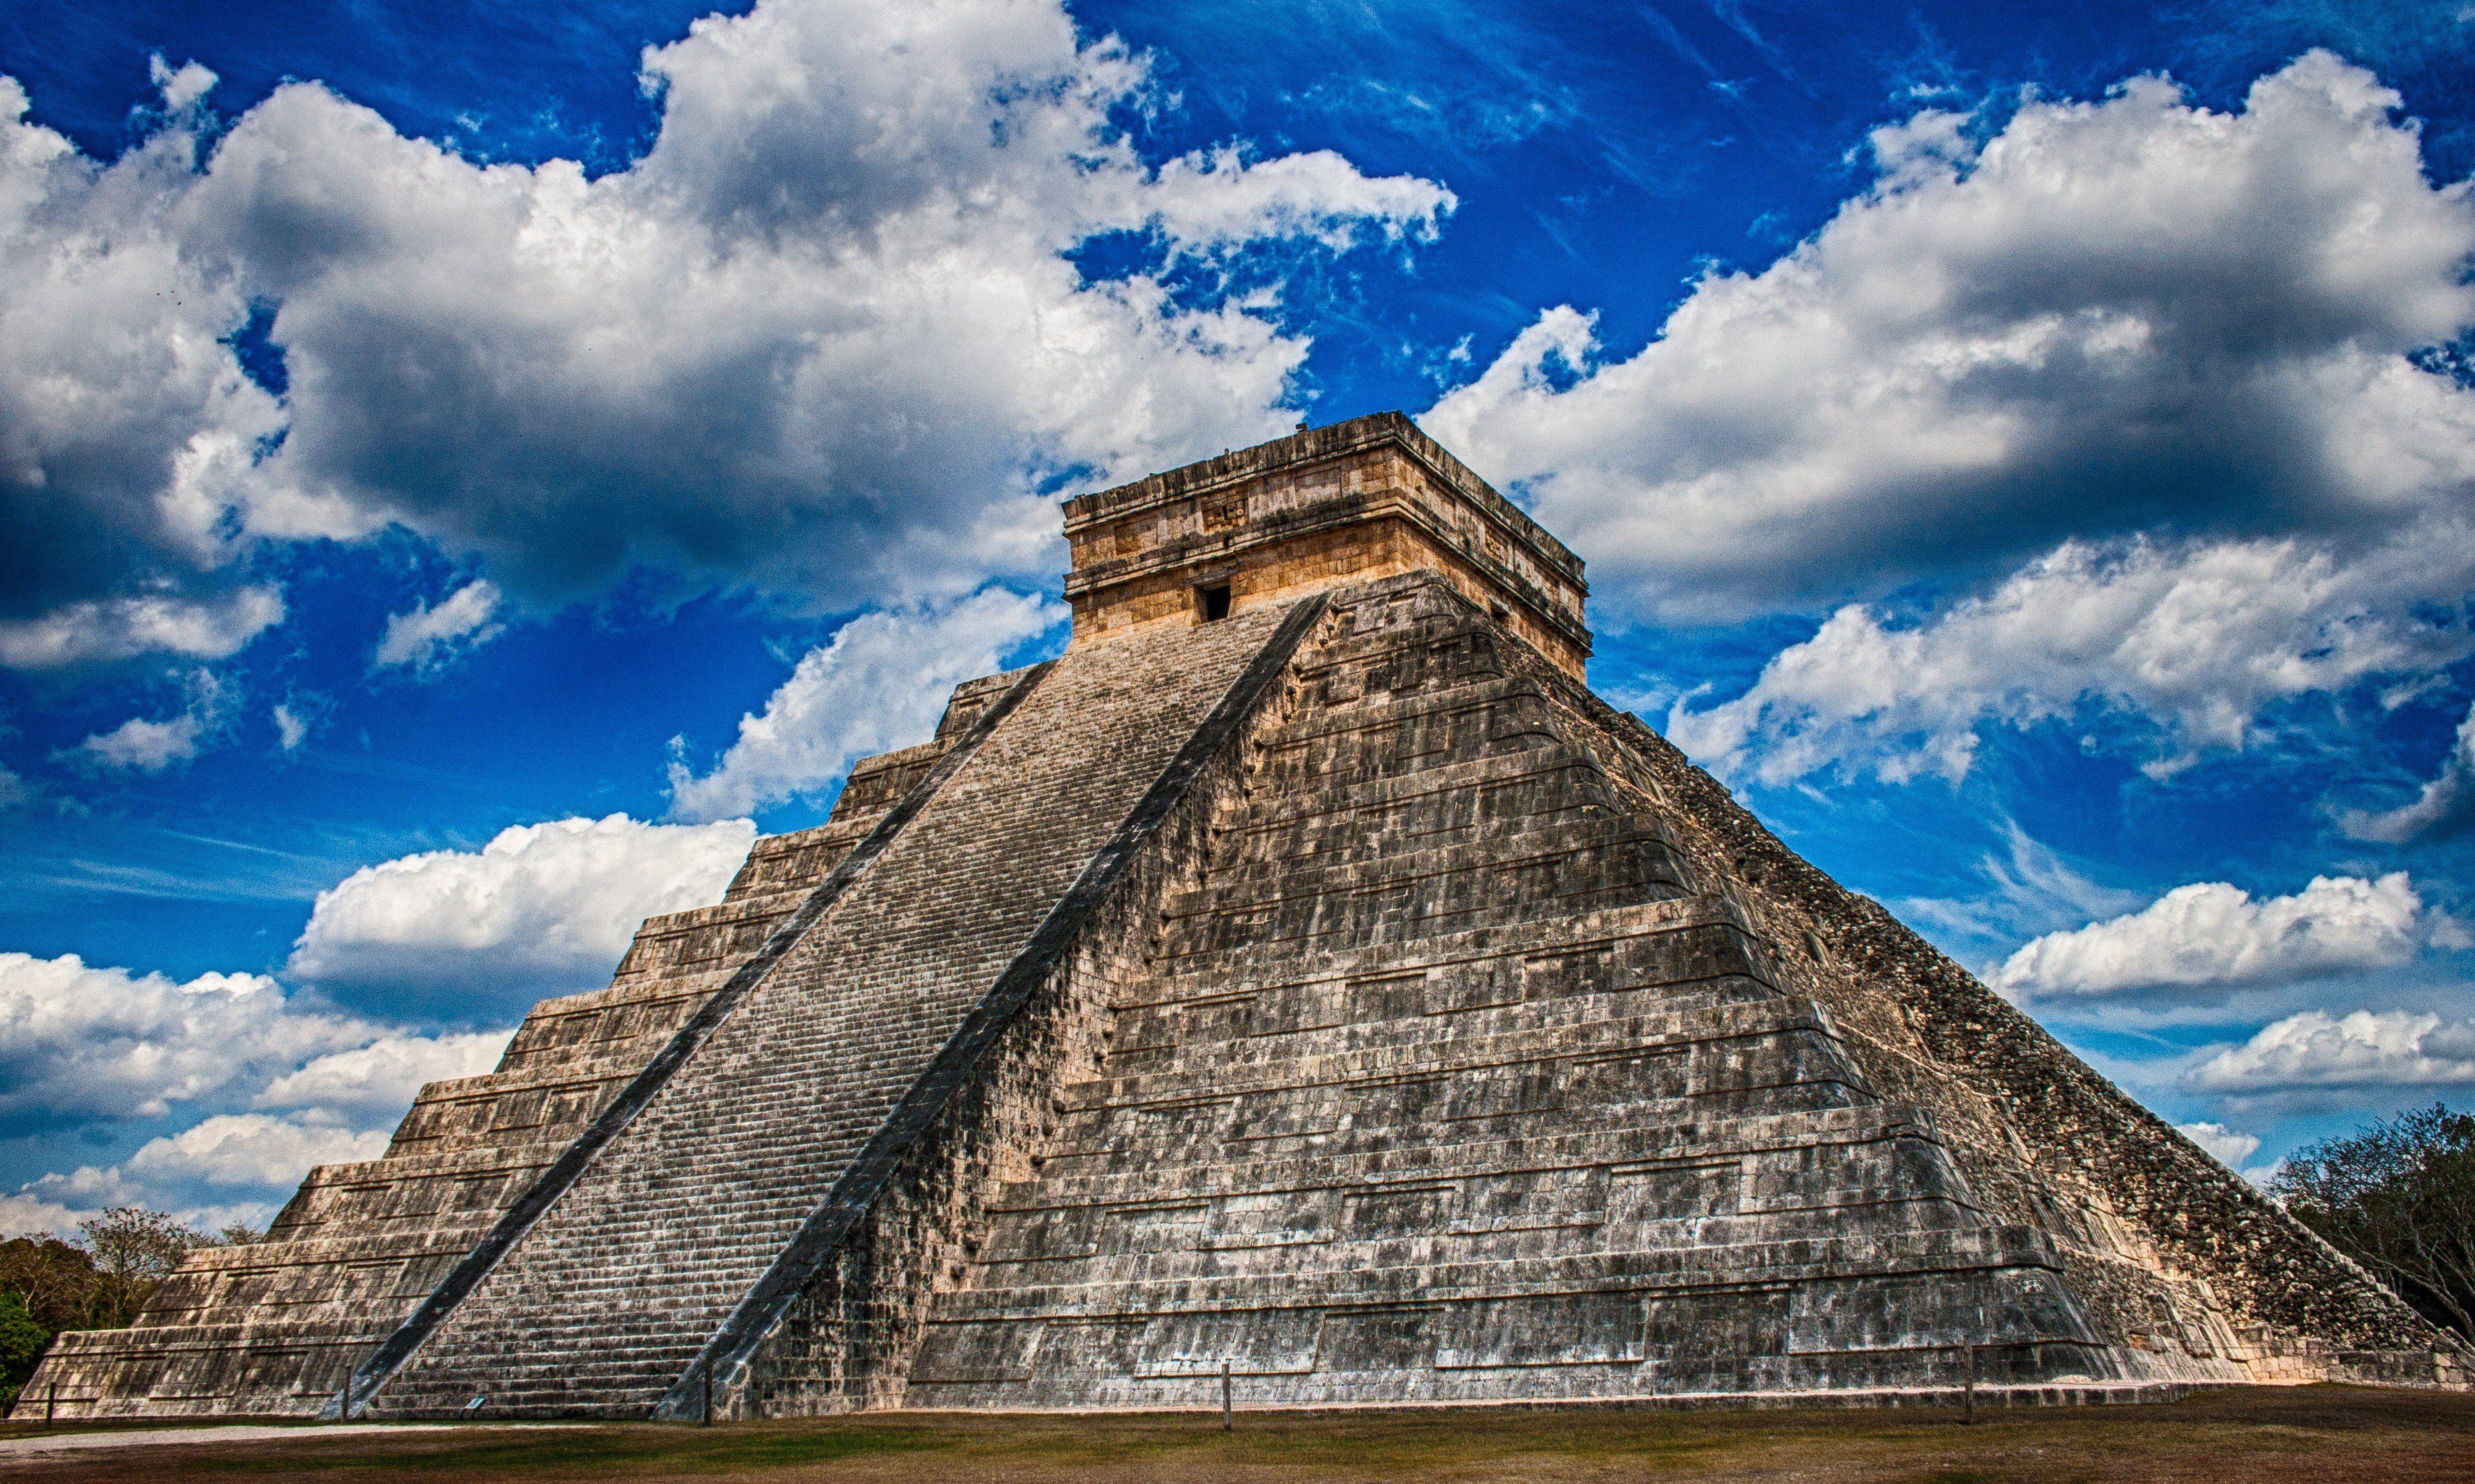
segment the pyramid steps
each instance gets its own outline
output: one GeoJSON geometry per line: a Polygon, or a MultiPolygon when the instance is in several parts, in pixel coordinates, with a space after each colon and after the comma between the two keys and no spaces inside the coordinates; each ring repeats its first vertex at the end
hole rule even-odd
{"type": "Polygon", "coordinates": [[[1099,660],[1069,652],[929,801],[870,870],[733,1010],[608,1148],[379,1392],[370,1412],[383,1416],[443,1415],[486,1393],[497,1406],[639,1409],[652,1406],[748,1294],[972,1005],[1286,614],[1275,606],[1221,624],[1200,647],[1184,634],[1123,641],[1099,660]],[[544,1389],[519,1404],[499,1374],[518,1354],[542,1368],[544,1389]]]}
{"type": "Polygon", "coordinates": [[[2038,1398],[2197,1380],[2463,1377],[2467,1360],[2389,1295],[1881,911],[1796,857],[1661,738],[1588,693],[1581,562],[1401,417],[1337,424],[1066,502],[1074,639],[1054,668],[967,682],[928,742],[859,763],[823,825],[756,842],[721,903],[649,919],[606,988],[538,1005],[493,1073],[426,1087],[381,1159],[314,1171],[260,1248],[186,1264],[135,1331],[65,1337],[36,1381],[63,1380],[70,1415],[307,1410],[366,1355],[354,1395],[379,1415],[691,1416],[700,1379],[738,1417],[895,1405],[1074,1408],[1211,1404],[1227,1374],[1248,1406],[1929,1395],[1968,1375],[2038,1398]]]}

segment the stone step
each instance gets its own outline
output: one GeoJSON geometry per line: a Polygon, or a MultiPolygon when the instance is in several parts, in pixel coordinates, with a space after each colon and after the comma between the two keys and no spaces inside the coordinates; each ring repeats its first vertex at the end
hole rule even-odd
{"type": "Polygon", "coordinates": [[[941,1302],[937,1319],[943,1323],[994,1318],[1132,1318],[1206,1309],[1268,1309],[1503,1298],[1585,1287],[1635,1291],[1794,1283],[1855,1272],[1877,1277],[1934,1277],[1991,1267],[2033,1269],[2060,1276],[2061,1259],[2041,1232],[2022,1225],[1986,1225],[1919,1230],[1863,1231],[1753,1244],[1663,1245],[1627,1250],[1566,1252],[1463,1263],[1410,1260],[1336,1272],[1311,1296],[1296,1291],[1284,1273],[1200,1276],[1157,1283],[1142,1279],[955,1291],[941,1302]]]}
{"type": "Polygon", "coordinates": [[[1832,1044],[1808,1034],[1783,1045],[1772,1043],[1763,1067],[1722,1064],[1696,1075],[1691,1067],[1657,1067],[1650,1061],[1605,1064],[1620,1076],[1600,1076],[1596,1085],[1561,1089],[1550,1079],[1435,1078],[1432,1083],[1276,1090],[1264,1097],[1198,1098],[1185,1103],[1090,1110],[1068,1117],[1047,1163],[1069,1171],[1095,1162],[1162,1162],[1172,1149],[1206,1163],[1313,1154],[1343,1157],[1409,1140],[1519,1137],[1541,1129],[1547,1117],[1563,1117],[1584,1098],[1592,1118],[1621,1127],[1664,1127],[1711,1120],[1840,1108],[1872,1102],[1875,1096],[1832,1044]],[[1619,1095],[1605,1084],[1620,1081],[1643,1083],[1619,1095]],[[1663,1085],[1650,1074],[1668,1072],[1663,1085]]]}
{"type": "MultiPolygon", "coordinates": [[[[1767,995],[1703,1007],[1643,1010],[1605,1018],[1533,1024],[1493,1032],[1479,1027],[1462,1035],[1411,1034],[1385,1045],[1335,1050],[1315,1056],[1284,1056],[1276,1047],[1261,1058],[1228,1057],[1210,1066],[1106,1075],[1064,1087],[1059,1100],[1068,1111],[1259,1096],[1295,1089],[1367,1086],[1425,1081],[1443,1075],[1529,1073],[1569,1063],[1594,1063],[1640,1056],[1674,1057],[1707,1046],[1799,1031],[1828,1038],[1833,1033],[1826,1013],[1811,1002],[1767,995]]],[[[1431,1032],[1435,1022],[1423,1019],[1399,1023],[1431,1032]]]]}
{"type": "Polygon", "coordinates": [[[1577,1131],[1532,1131],[1509,1137],[1500,1132],[1388,1145],[1344,1153],[1262,1154],[1218,1159],[1214,1151],[1163,1151],[1163,1163],[1102,1164],[1064,1152],[1041,1157],[1037,1178],[1010,1185],[990,1205],[992,1212],[1036,1211],[1088,1205],[1123,1205],[1160,1199],[1207,1199],[1360,1184],[1457,1179],[1480,1175],[1691,1160],[1704,1154],[1722,1161],[1797,1149],[1826,1150],[1899,1137],[1933,1137],[1931,1128],[1913,1111],[1885,1104],[1680,1123],[1604,1122],[1577,1131]]]}
{"type": "Polygon", "coordinates": [[[1663,858],[1674,850],[1667,834],[1654,824],[1603,813],[1594,815],[1539,822],[1522,818],[1497,823],[1473,839],[1432,842],[1421,839],[1375,842],[1363,854],[1336,857],[1330,853],[1277,860],[1226,860],[1217,862],[1203,887],[1167,897],[1162,914],[1171,922],[1202,913],[1237,912],[1302,896],[1348,897],[1434,876],[1480,870],[1515,871],[1532,863],[1633,848],[1654,851],[1663,858]]]}
{"type": "Polygon", "coordinates": [[[1443,1039],[1739,1000],[1777,996],[1764,957],[1730,925],[1709,924],[1560,953],[1474,958],[1213,993],[1206,980],[1191,998],[1119,1009],[1107,1034],[1112,1073],[1164,1071],[1396,1045],[1409,1036],[1443,1039]]]}
{"type": "Polygon", "coordinates": [[[1161,971],[1154,980],[1120,990],[1116,1003],[1121,1012],[1156,1004],[1199,1003],[1208,999],[1353,977],[1382,977],[1398,972],[1509,958],[1530,961],[1609,950],[1623,941],[1712,923],[1731,924],[1762,956],[1768,953],[1726,898],[1707,895],[1689,895],[1650,902],[1618,904],[1512,927],[1485,926],[1433,935],[1414,942],[1298,945],[1263,942],[1181,957],[1172,964],[1148,958],[1161,971]]]}
{"type": "Polygon", "coordinates": [[[1216,872],[1265,861],[1315,857],[1362,859],[1460,839],[1486,828],[1541,827],[1558,819],[1608,813],[1611,797],[1583,755],[1563,746],[1537,746],[1458,760],[1446,760],[1341,791],[1332,791],[1298,801],[1261,795],[1216,820],[1213,864],[1216,872]]]}

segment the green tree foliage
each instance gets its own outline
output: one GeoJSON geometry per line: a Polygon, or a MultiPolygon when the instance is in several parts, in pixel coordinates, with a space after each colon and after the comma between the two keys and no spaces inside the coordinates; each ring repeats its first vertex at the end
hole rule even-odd
{"type": "Polygon", "coordinates": [[[164,1213],[128,1205],[82,1222],[77,1242],[51,1237],[14,1237],[0,1242],[0,1407],[12,1399],[56,1334],[65,1330],[117,1328],[131,1325],[184,1254],[195,1249],[257,1239],[260,1234],[247,1228],[230,1227],[220,1237],[205,1237],[164,1213]]]}
{"type": "Polygon", "coordinates": [[[0,1402],[13,1399],[48,1347],[53,1334],[35,1321],[19,1294],[0,1291],[0,1402]]]}
{"type": "Polygon", "coordinates": [[[2427,1317],[2475,1341],[2475,1114],[2451,1112],[2438,1103],[2349,1136],[2324,1141],[2291,1158],[2270,1186],[2291,1213],[2368,1269],[2427,1317]]]}

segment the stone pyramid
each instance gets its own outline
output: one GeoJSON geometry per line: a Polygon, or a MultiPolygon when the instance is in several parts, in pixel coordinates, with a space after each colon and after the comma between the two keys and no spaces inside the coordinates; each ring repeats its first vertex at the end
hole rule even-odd
{"type": "Polygon", "coordinates": [[[2374,1282],[1886,913],[1803,863],[1655,734],[1585,689],[1581,563],[1408,421],[1389,413],[1314,430],[1067,502],[1074,639],[1058,661],[959,687],[934,741],[858,765],[825,826],[759,841],[722,905],[648,921],[609,988],[537,1005],[493,1074],[426,1087],[380,1160],[314,1170],[260,1245],[196,1253],[132,1330],[64,1336],[24,1395],[69,1414],[766,1416],[892,1406],[1093,1408],[1216,1404],[1224,1372],[1242,1405],[1947,1395],[1970,1374],[2023,1398],[2166,1395],[2184,1384],[2342,1377],[2462,1381],[2463,1353],[2374,1282]]]}

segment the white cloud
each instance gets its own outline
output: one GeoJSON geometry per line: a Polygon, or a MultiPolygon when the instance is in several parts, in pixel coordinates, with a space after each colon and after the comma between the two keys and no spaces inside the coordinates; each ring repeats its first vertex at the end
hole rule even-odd
{"type": "Polygon", "coordinates": [[[1140,59],[1111,38],[1085,42],[1058,0],[885,6],[855,0],[764,0],[746,15],[707,17],[642,61],[661,122],[643,158],[590,179],[576,161],[484,165],[415,138],[313,83],[281,85],[197,158],[190,124],[212,79],[202,68],[159,68],[163,127],[108,167],[25,118],[24,89],[0,80],[0,547],[53,558],[0,588],[0,624],[45,625],[62,613],[157,593],[200,605],[225,600],[240,559],[266,543],[408,527],[520,597],[574,595],[639,571],[685,588],[770,585],[836,607],[874,597],[947,597],[1054,563],[1056,480],[1117,477],[1286,430],[1306,340],[1284,329],[1278,293],[1287,256],[1431,236],[1453,198],[1432,182],[1370,178],[1329,152],[1258,158],[1234,146],[1147,164],[1115,121],[1170,109],[1140,59]],[[281,402],[249,381],[229,341],[258,304],[289,381],[281,402]],[[1074,250],[1110,232],[1148,244],[1149,272],[1087,281],[1074,250]],[[1245,253],[1249,272],[1161,280],[1179,258],[1245,253]]]}
{"type": "Polygon", "coordinates": [[[330,1053],[274,1080],[252,1100],[256,1108],[304,1108],[368,1116],[402,1111],[426,1083],[478,1076],[492,1070],[502,1055],[513,1032],[500,1031],[425,1036],[402,1033],[387,1034],[364,1047],[330,1053]]]}
{"type": "Polygon", "coordinates": [[[2217,1122],[2202,1121],[2177,1125],[2178,1130],[2222,1164],[2234,1169],[2241,1169],[2243,1162],[2259,1150],[2263,1141],[2257,1136],[2239,1131],[2217,1122]]]}
{"type": "Polygon", "coordinates": [[[2341,829],[2355,839],[2394,844],[2455,832],[2475,817],[2475,709],[2471,709],[2455,733],[2453,744],[2436,776],[2424,784],[2414,800],[2388,811],[2351,810],[2339,816],[2341,829]]]}
{"type": "Polygon", "coordinates": [[[209,660],[227,658],[282,620],[286,609],[279,593],[271,587],[251,585],[201,599],[155,595],[68,604],[32,620],[0,620],[0,665],[32,670],[121,660],[143,654],[158,653],[209,660]]]}
{"type": "Polygon", "coordinates": [[[77,1221],[110,1205],[135,1203],[172,1211],[202,1230],[232,1221],[264,1223],[278,1199],[314,1163],[377,1157],[422,1083],[487,1072],[504,1049],[510,1031],[423,1034],[290,998],[265,976],[209,973],[189,981],[87,964],[73,956],[50,960],[0,953],[0,1115],[11,1132],[70,1128],[97,1140],[185,1112],[191,1123],[145,1141],[117,1164],[81,1166],[41,1176],[0,1197],[0,1231],[72,1230],[77,1221]]]}
{"type": "Polygon", "coordinates": [[[256,1113],[211,1115],[179,1133],[148,1141],[120,1167],[125,1176],[158,1186],[184,1187],[193,1183],[281,1189],[296,1185],[313,1165],[376,1159],[385,1153],[390,1137],[384,1130],[355,1130],[256,1113]]]}
{"type": "Polygon", "coordinates": [[[1809,639],[1774,656],[1746,693],[1700,711],[1687,696],[1670,713],[1669,734],[1684,750],[1716,768],[1777,783],[1827,768],[1906,781],[1926,773],[1956,779],[1971,767],[1985,727],[2068,720],[2096,707],[2148,729],[2158,746],[2147,767],[2168,773],[2206,749],[2242,747],[2264,708],[2394,672],[2428,670],[2469,652],[2465,625],[2433,623],[2428,605],[2459,606],[2475,581],[2475,529],[2466,542],[2430,546],[2427,531],[2342,560],[2291,540],[2169,545],[2139,538],[2102,546],[2071,541],[1982,595],[1964,597],[1924,620],[1899,625],[1865,604],[1841,608],[1809,639]]]}
{"type": "Polygon", "coordinates": [[[163,57],[159,54],[150,58],[149,66],[150,78],[159,90],[165,109],[176,113],[191,109],[201,102],[219,80],[215,72],[193,61],[185,62],[177,69],[170,66],[163,57]]]}
{"type": "Polygon", "coordinates": [[[108,732],[91,735],[76,745],[55,751],[54,758],[91,771],[157,773],[193,760],[208,742],[222,736],[231,701],[230,689],[210,671],[199,670],[186,677],[187,705],[182,713],[168,718],[133,718],[108,732]]]}
{"type": "Polygon", "coordinates": [[[2266,1027],[2242,1045],[2223,1049],[2197,1064],[2186,1079],[2191,1087],[2206,1092],[2251,1095],[2318,1089],[2359,1089],[2475,1084],[2475,1023],[2446,1020],[2437,1013],[2358,1010],[2338,1018],[2316,1010],[2291,1014],[2266,1027]]]}
{"type": "Polygon", "coordinates": [[[2139,911],[2074,930],[2045,935],[2018,949],[1990,978],[1997,988],[2019,999],[2063,1000],[2148,995],[2177,996],[2226,985],[2278,984],[2330,974],[2403,965],[2438,936],[2454,942],[2453,923],[2428,910],[2405,872],[2367,879],[2345,876],[2316,877],[2299,893],[2258,899],[2229,883],[2195,883],[2177,888],[2139,911]]]}
{"type": "Polygon", "coordinates": [[[2209,541],[2284,534],[2334,538],[2463,521],[2475,470],[2475,394],[2408,356],[2475,325],[2475,196],[2427,180],[2414,125],[2390,121],[2399,99],[2365,71],[2314,52],[2254,85],[2240,113],[2194,108],[2166,80],[2135,78],[2099,103],[2029,100],[1981,147],[1950,115],[1928,113],[1875,134],[1876,182],[1789,255],[1759,273],[1713,272],[1699,281],[1651,343],[1630,359],[1600,361],[1592,318],[1565,307],[1543,314],[1477,380],[1446,397],[1421,421],[1487,474],[1522,482],[1537,513],[1590,560],[1596,596],[1619,607],[1705,613],[1809,602],[2049,548],[2067,535],[2097,540],[2165,526],[2209,541]]]}
{"type": "Polygon", "coordinates": [[[301,1180],[316,1165],[375,1159],[384,1154],[390,1135],[383,1128],[355,1128],[314,1112],[282,1117],[258,1113],[212,1114],[175,1133],[151,1138],[116,1165],[86,1165],[38,1177],[0,1200],[0,1232],[47,1231],[73,1234],[78,1223],[111,1206],[136,1204],[165,1210],[197,1231],[214,1232],[232,1222],[263,1227],[301,1180]]]}
{"type": "Polygon", "coordinates": [[[500,591],[486,579],[476,579],[433,606],[418,603],[412,611],[389,616],[373,658],[373,669],[411,667],[425,673],[489,641],[504,630],[496,618],[500,602],[500,591]]]}
{"type": "Polygon", "coordinates": [[[135,717],[110,731],[90,736],[72,749],[66,749],[61,756],[90,768],[153,773],[190,760],[197,754],[203,723],[197,715],[185,713],[163,721],[135,717]]]}
{"type": "Polygon", "coordinates": [[[22,776],[5,765],[0,765],[0,813],[28,803],[34,796],[33,788],[25,782],[22,776]]]}
{"type": "Polygon", "coordinates": [[[312,717],[293,701],[280,702],[271,708],[270,718],[277,730],[280,749],[287,753],[295,751],[306,742],[312,725],[312,717]]]}
{"type": "Polygon", "coordinates": [[[746,819],[693,825],[649,824],[613,814],[601,819],[569,818],[505,829],[478,852],[444,850],[414,854],[359,869],[319,896],[287,965],[287,972],[331,992],[381,996],[394,1008],[438,1010],[464,1018],[520,1010],[540,995],[593,987],[605,979],[646,916],[717,902],[755,838],[746,819]]]}
{"type": "Polygon", "coordinates": [[[46,960],[0,952],[0,1112],[15,1118],[161,1117],[176,1104],[247,1092],[316,1057],[367,1044],[380,1028],[353,1015],[295,1006],[273,980],[257,975],[210,973],[184,982],[159,974],[88,965],[74,955],[46,960]]]}
{"type": "Polygon", "coordinates": [[[674,810],[682,818],[706,819],[745,813],[815,791],[840,779],[859,758],[928,739],[954,685],[999,669],[1008,651],[1067,620],[1062,604],[992,587],[950,606],[866,614],[845,623],[826,645],[810,650],[759,714],[743,715],[735,741],[713,768],[700,777],[675,762],[670,774],[674,810]]]}
{"type": "MultiPolygon", "coordinates": [[[[247,318],[248,289],[187,243],[181,204],[192,178],[193,132],[180,116],[106,169],[80,155],[61,134],[24,122],[28,97],[16,81],[0,77],[0,549],[43,552],[43,562],[12,564],[0,591],[0,663],[34,668],[110,660],[159,648],[198,658],[221,658],[275,620],[282,609],[271,591],[233,583],[233,511],[249,502],[254,450],[283,426],[279,402],[245,377],[224,338],[247,318]]],[[[173,74],[162,85],[193,105],[195,78],[173,74]]]]}

